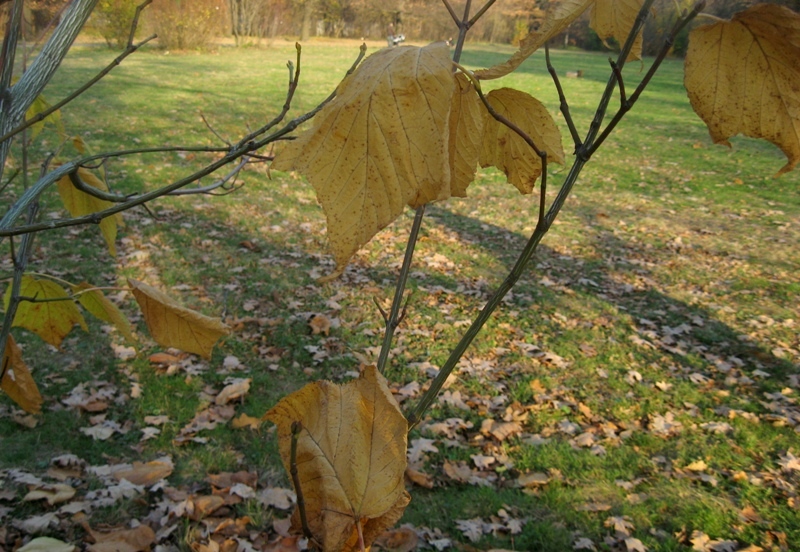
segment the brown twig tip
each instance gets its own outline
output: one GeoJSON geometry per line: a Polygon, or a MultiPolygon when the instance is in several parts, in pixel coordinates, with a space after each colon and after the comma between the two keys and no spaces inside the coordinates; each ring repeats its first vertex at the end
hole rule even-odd
{"type": "Polygon", "coordinates": [[[296,42],[295,45],[296,49],[299,55],[300,51],[301,53],[302,48],[301,44],[298,42],[296,42]]]}

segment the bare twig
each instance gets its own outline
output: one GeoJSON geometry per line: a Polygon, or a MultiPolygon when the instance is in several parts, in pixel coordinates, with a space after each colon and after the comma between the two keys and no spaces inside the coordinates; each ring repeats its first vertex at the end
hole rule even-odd
{"type": "Polygon", "coordinates": [[[381,314],[384,321],[387,325],[388,327],[389,317],[389,316],[385,310],[380,304],[380,302],[376,296],[373,296],[373,301],[375,305],[378,309],[381,314]]]}
{"type": "Polygon", "coordinates": [[[456,24],[457,26],[461,24],[461,22],[458,16],[455,12],[453,7],[449,1],[450,0],[442,0],[442,1],[453,20],[456,24]]]}
{"type": "Polygon", "coordinates": [[[491,7],[495,4],[496,0],[488,0],[480,10],[471,18],[467,24],[470,29],[491,7]]]}
{"type": "Polygon", "coordinates": [[[210,132],[215,135],[218,139],[227,145],[227,146],[232,147],[232,143],[228,140],[221,136],[212,126],[208,121],[203,113],[201,111],[200,116],[203,122],[210,132]]]}
{"type": "MultiPolygon", "coordinates": [[[[22,237],[20,246],[15,255],[13,244],[13,240],[10,240],[12,249],[11,249],[14,266],[14,272],[11,285],[8,305],[4,314],[2,327],[0,329],[0,359],[5,358],[7,345],[9,340],[10,332],[20,301],[20,293],[22,278],[26,269],[34,238],[34,234],[27,234],[22,237]]],[[[32,223],[36,218],[38,211],[38,203],[32,203],[28,210],[28,224],[32,223]]],[[[7,368],[7,363],[4,362],[0,374],[0,381],[2,381],[7,368]]]]}
{"type": "Polygon", "coordinates": [[[620,101],[621,109],[629,108],[627,105],[627,99],[625,91],[624,81],[622,73],[618,65],[609,57],[609,62],[613,73],[617,81],[619,87],[620,93],[620,101]]]}
{"type": "MultiPolygon", "coordinates": [[[[184,187],[210,174],[245,155],[250,155],[266,145],[285,138],[299,126],[313,117],[336,96],[334,91],[312,110],[291,120],[279,129],[257,140],[242,140],[231,149],[179,147],[157,148],[111,152],[89,156],[62,165],[42,177],[13,204],[0,221],[0,237],[17,235],[85,224],[95,224],[107,217],[145,203],[184,187]],[[12,226],[29,204],[33,202],[50,186],[64,176],[95,160],[128,155],[135,153],[161,152],[164,151],[187,151],[226,152],[225,156],[187,176],[159,189],[132,197],[104,210],[84,216],[54,220],[42,223],[30,223],[16,227],[12,226]]],[[[366,46],[362,45],[359,56],[345,76],[349,76],[364,56],[366,51],[366,46]]],[[[256,131],[256,135],[262,134],[271,123],[256,131]]]]}
{"type": "MultiPolygon", "coordinates": [[[[451,353],[419,402],[408,415],[409,431],[419,424],[424,414],[433,402],[447,379],[471,343],[506,295],[513,287],[521,276],[537,249],[539,244],[559,213],[590,156],[585,145],[593,143],[608,106],[617,78],[612,75],[600,102],[584,143],[576,152],[575,160],[558,193],[544,216],[541,215],[543,198],[540,199],[540,216],[537,225],[510,272],[480,312],[451,353]]],[[[634,25],[630,32],[617,63],[621,69],[637,35],[644,23],[645,18],[654,0],[645,0],[634,25]]]]}
{"type": "Polygon", "coordinates": [[[547,68],[553,80],[559,96],[560,106],[560,110],[564,117],[567,124],[574,143],[575,151],[581,146],[582,142],[570,113],[569,106],[567,100],[555,69],[550,60],[549,46],[545,43],[545,55],[547,68]]]}
{"type": "Polygon", "coordinates": [[[139,20],[141,13],[145,7],[152,3],[153,0],[145,0],[143,3],[137,6],[131,25],[129,37],[127,43],[127,48],[133,47],[133,43],[138,25],[139,20]]]}
{"type": "Polygon", "coordinates": [[[395,330],[401,322],[400,311],[403,300],[403,296],[411,265],[415,248],[425,211],[425,204],[416,209],[415,216],[409,236],[402,266],[398,278],[388,318],[384,315],[386,325],[383,341],[376,366],[379,372],[384,373],[395,330]]]}

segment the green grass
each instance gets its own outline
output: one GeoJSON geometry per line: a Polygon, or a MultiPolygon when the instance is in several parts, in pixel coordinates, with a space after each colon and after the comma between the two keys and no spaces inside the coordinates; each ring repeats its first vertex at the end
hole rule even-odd
{"type": "MultiPolygon", "coordinates": [[[[630,516],[634,535],[654,551],[684,550],[693,531],[769,548],[768,531],[800,543],[797,501],[798,472],[782,471],[778,461],[789,451],[800,455],[797,410],[800,198],[796,173],[772,179],[785,160],[774,146],[744,138],[734,138],[732,150],[714,145],[687,102],[679,61],[668,60],[641,100],[584,171],[565,210],[512,295],[468,351],[466,358],[491,367],[484,375],[462,371],[452,387],[475,404],[470,412],[446,405],[433,408],[429,420],[460,417],[475,424],[457,435],[467,449],[449,448],[423,425],[410,436],[437,438],[439,453],[429,455],[424,470],[436,478],[434,490],[414,488],[403,522],[439,530],[456,541],[467,542],[455,520],[492,517],[502,508],[527,521],[520,535],[487,535],[474,547],[566,551],[578,537],[589,537],[602,549],[609,516],[630,516]],[[490,488],[457,484],[444,475],[441,465],[477,454],[505,456],[510,462],[490,488]],[[477,439],[484,418],[502,419],[507,407],[529,413],[523,429],[550,439],[544,445],[525,444],[525,438],[477,439]],[[566,420],[594,433],[605,455],[571,445],[571,437],[557,429],[566,420]],[[514,482],[527,470],[556,474],[548,484],[527,495],[514,482]],[[697,480],[685,466],[704,459],[717,486],[697,480]],[[561,367],[526,352],[524,343],[561,356],[569,364],[561,367]],[[654,431],[654,420],[671,412],[680,429],[664,434],[654,431]],[[764,522],[742,523],[738,512],[750,505],[764,522]],[[765,394],[791,390],[778,413],[765,394]],[[714,433],[701,427],[708,422],[729,422],[730,433],[714,433]],[[655,342],[683,324],[671,343],[655,342]],[[593,513],[582,506],[605,503],[610,509],[593,513]],[[622,489],[619,482],[637,482],[632,491],[622,489]]],[[[113,287],[131,276],[168,290],[185,304],[211,315],[262,320],[242,323],[196,371],[169,374],[148,364],[147,355],[159,350],[140,326],[139,357],[122,363],[109,349],[120,337],[92,323],[89,334],[75,330],[57,352],[24,331],[14,331],[46,399],[39,426],[30,430],[12,421],[10,400],[0,402],[0,470],[19,468],[42,474],[54,456],[70,452],[95,465],[172,455],[176,468],[169,485],[196,493],[209,493],[205,474],[241,470],[257,471],[262,486],[290,486],[279,462],[274,432],[265,427],[257,432],[220,427],[203,433],[209,443],[175,446],[172,441],[204,404],[201,394],[207,386],[219,391],[229,375],[253,378],[251,390],[235,411],[258,417],[283,396],[320,377],[340,381],[380,344],[383,324],[372,298],[390,298],[412,216],[407,213],[364,248],[342,280],[320,285],[315,279],[332,268],[326,249],[323,214],[310,187],[298,175],[267,171],[258,164],[243,171],[244,188],[228,196],[163,199],[127,215],[116,261],[107,254],[95,227],[49,233],[38,236],[31,270],[113,287]],[[117,387],[106,417],[130,425],[130,432],[99,443],[81,433],[90,414],[66,410],[60,402],[80,382],[105,381],[117,387]],[[312,334],[307,321],[316,312],[341,321],[328,338],[312,334]],[[145,417],[169,416],[156,439],[139,442],[145,417]],[[227,375],[221,368],[226,355],[237,356],[244,370],[227,375]],[[133,381],[142,385],[142,397],[130,398],[133,381]]],[[[218,133],[232,141],[275,115],[283,103],[293,45],[288,42],[265,48],[222,48],[211,54],[176,55],[147,50],[134,56],[62,112],[67,130],[82,135],[93,151],[164,145],[220,145],[199,119],[201,111],[218,133]]],[[[400,386],[414,379],[425,380],[415,363],[441,364],[469,321],[505,275],[535,224],[538,196],[521,197],[496,171],[482,168],[467,197],[431,206],[417,247],[407,319],[402,323],[388,376],[400,386]]],[[[312,43],[304,49],[302,77],[291,115],[307,111],[329,93],[357,55],[357,45],[312,43]]],[[[578,128],[584,133],[609,74],[607,55],[556,51],[551,54],[559,74],[582,69],[583,79],[562,79],[578,128]]],[[[107,168],[113,188],[126,192],[157,188],[214,158],[153,154],[109,162],[107,168]]],[[[101,47],[75,47],[45,94],[53,102],[81,84],[114,56],[101,47]]],[[[539,53],[514,74],[490,86],[510,86],[531,92],[556,114],[558,100],[539,53]]],[[[92,512],[91,523],[121,524],[146,515],[161,495],[155,492],[133,503],[92,512]]],[[[513,49],[471,44],[464,53],[464,65],[481,68],[504,60],[513,49]]],[[[246,500],[233,514],[252,516],[255,529],[269,531],[272,518],[286,515],[246,500]]],[[[6,522],[47,511],[39,505],[13,503],[6,522]]],[[[171,539],[188,548],[199,524],[186,521],[171,539]]],[[[43,200],[43,216],[63,212],[54,192],[43,200]]],[[[550,166],[550,195],[568,169],[550,166]]],[[[642,73],[634,62],[624,72],[631,88],[642,73]]],[[[43,134],[38,153],[55,148],[56,137],[43,134]]],[[[79,539],[80,528],[54,534],[79,539]]],[[[9,203],[20,189],[11,187],[3,199],[9,203]]],[[[125,311],[136,313],[128,296],[125,311]]]]}

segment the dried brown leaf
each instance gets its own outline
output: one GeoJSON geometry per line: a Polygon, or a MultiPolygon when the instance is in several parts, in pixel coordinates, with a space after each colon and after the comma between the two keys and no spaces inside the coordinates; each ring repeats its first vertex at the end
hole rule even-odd
{"type": "Polygon", "coordinates": [[[89,533],[96,542],[88,547],[89,552],[148,552],[155,541],[156,536],[153,530],[147,525],[140,525],[133,529],[119,529],[109,532],[100,532],[89,530],[89,533]]]}
{"type": "Polygon", "coordinates": [[[684,81],[693,108],[707,125],[714,142],[730,146],[728,138],[739,134],[768,140],[777,146],[786,154],[788,162],[775,176],[791,171],[800,161],[800,94],[797,84],[800,80],[800,15],[783,6],[771,4],[760,4],[736,14],[732,19],[698,27],[691,32],[688,52],[686,56],[684,81]]]}
{"type": "Polygon", "coordinates": [[[158,460],[145,463],[139,462],[134,462],[131,468],[114,472],[114,477],[120,481],[124,479],[135,485],[139,485],[150,486],[172,474],[174,467],[171,461],[158,460]]]}
{"type": "Polygon", "coordinates": [[[505,62],[488,69],[476,71],[474,75],[480,79],[496,79],[513,72],[521,63],[552,38],[559,34],[592,5],[595,0],[562,0],[562,1],[549,4],[553,7],[548,12],[544,22],[537,29],[521,40],[519,50],[513,54],[511,58],[505,62]]]}

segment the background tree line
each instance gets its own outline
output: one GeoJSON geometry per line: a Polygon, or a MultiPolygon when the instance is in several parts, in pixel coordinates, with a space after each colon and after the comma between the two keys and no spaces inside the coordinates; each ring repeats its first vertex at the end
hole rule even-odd
{"type": "MultiPolygon", "coordinates": [[[[263,38],[290,37],[306,40],[312,37],[383,39],[390,25],[409,40],[424,41],[448,40],[453,26],[446,11],[430,9],[439,0],[156,0],[146,12],[145,32],[157,32],[161,46],[168,49],[193,49],[208,46],[217,37],[232,36],[239,45],[263,38]]],[[[473,28],[469,36],[471,41],[514,44],[540,24],[549,5],[559,0],[497,0],[495,8],[473,28]]],[[[99,0],[91,24],[112,47],[121,47],[127,42],[129,25],[139,0],[99,0]]],[[[36,40],[70,0],[28,0],[26,4],[26,21],[29,40],[36,40]]],[[[601,50],[606,47],[589,26],[589,17],[585,14],[556,39],[557,44],[589,50],[601,50]]],[[[658,0],[645,29],[646,35],[663,34],[672,26],[676,14],[670,7],[675,3],[687,8],[693,0],[658,0]]],[[[705,12],[723,18],[765,0],[709,0],[705,12]]],[[[674,54],[683,55],[686,46],[687,30],[676,39],[674,54]]],[[[800,12],[800,0],[768,0],[769,3],[782,4],[800,12]]],[[[10,4],[8,0],[0,0],[0,23],[4,20],[10,4]]],[[[460,8],[464,1],[455,3],[457,13],[460,8]]],[[[645,44],[658,42],[645,39],[645,44]]]]}

